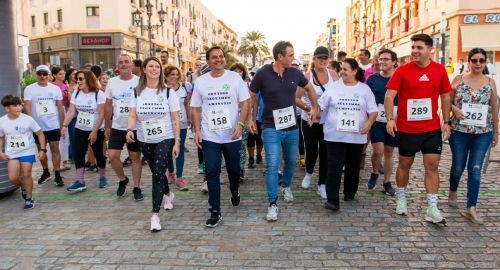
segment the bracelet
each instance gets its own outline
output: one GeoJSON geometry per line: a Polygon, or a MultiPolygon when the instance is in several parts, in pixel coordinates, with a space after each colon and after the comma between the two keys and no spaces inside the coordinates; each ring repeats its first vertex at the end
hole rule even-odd
{"type": "Polygon", "coordinates": [[[47,149],[42,149],[42,148],[38,151],[41,151],[45,153],[47,153],[47,149]]]}
{"type": "Polygon", "coordinates": [[[238,125],[242,127],[243,129],[245,127],[245,123],[242,121],[238,121],[238,125]]]}
{"type": "Polygon", "coordinates": [[[131,129],[127,129],[127,132],[133,132],[133,130],[131,129]]]}

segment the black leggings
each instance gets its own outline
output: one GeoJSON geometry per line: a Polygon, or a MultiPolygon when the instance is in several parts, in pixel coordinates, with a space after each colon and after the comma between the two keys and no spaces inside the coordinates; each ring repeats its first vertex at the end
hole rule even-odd
{"type": "Polygon", "coordinates": [[[327,176],[328,165],[327,158],[327,154],[323,131],[323,125],[317,123],[313,123],[313,125],[309,126],[306,121],[302,120],[302,131],[304,139],[306,158],[305,157],[306,169],[306,173],[312,174],[318,157],[318,151],[319,153],[319,176],[318,185],[324,184],[327,176]]]}
{"type": "Polygon", "coordinates": [[[257,134],[252,134],[250,133],[248,134],[246,146],[248,147],[263,146],[263,143],[261,135],[262,133],[262,125],[261,123],[257,121],[256,123],[257,127],[257,134]]]}
{"type": "Polygon", "coordinates": [[[157,143],[140,143],[142,152],[149,166],[152,173],[152,212],[157,213],[160,211],[161,206],[164,194],[168,194],[169,192],[168,181],[166,175],[167,166],[168,160],[172,159],[172,150],[174,143],[174,139],[167,139],[157,143]]]}
{"type": "Polygon", "coordinates": [[[360,170],[361,155],[363,150],[364,144],[357,144],[334,142],[326,141],[328,160],[328,176],[326,182],[327,201],[339,205],[339,193],[342,175],[343,166],[345,165],[344,186],[344,196],[347,197],[353,198],[358,190],[360,170]]]}
{"type": "MultiPolygon", "coordinates": [[[[91,132],[92,131],[83,131],[75,127],[74,136],[74,159],[76,170],[85,166],[85,158],[89,142],[88,138],[91,132]]],[[[106,162],[106,158],[103,153],[104,133],[103,129],[97,132],[97,137],[95,142],[90,146],[93,152],[96,159],[97,166],[102,169],[105,168],[106,162]]]]}
{"type": "Polygon", "coordinates": [[[298,147],[299,151],[299,155],[303,156],[305,154],[304,143],[304,139],[302,133],[302,126],[301,122],[302,120],[301,115],[297,115],[296,118],[296,123],[298,127],[299,137],[299,143],[298,147]]]}

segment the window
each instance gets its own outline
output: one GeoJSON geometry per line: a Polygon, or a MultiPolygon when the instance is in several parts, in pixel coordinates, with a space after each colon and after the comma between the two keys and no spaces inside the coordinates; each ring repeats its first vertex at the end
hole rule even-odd
{"type": "Polygon", "coordinates": [[[95,7],[96,6],[92,7],[87,7],[87,16],[99,16],[99,7],[95,7]]]}
{"type": "Polygon", "coordinates": [[[34,28],[36,27],[35,18],[35,16],[31,16],[31,27],[34,28]]]}
{"type": "Polygon", "coordinates": [[[57,12],[57,22],[60,22],[58,23],[62,22],[62,9],[58,9],[57,12]]]}
{"type": "Polygon", "coordinates": [[[44,25],[48,25],[48,13],[47,12],[43,14],[44,20],[44,25]]]}

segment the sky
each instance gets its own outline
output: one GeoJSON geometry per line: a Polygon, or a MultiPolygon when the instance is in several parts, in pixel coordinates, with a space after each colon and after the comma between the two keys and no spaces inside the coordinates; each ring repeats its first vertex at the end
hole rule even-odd
{"type": "Polygon", "coordinates": [[[310,53],[314,52],[316,39],[322,32],[326,31],[326,25],[329,19],[333,17],[338,18],[345,17],[345,10],[346,4],[349,0],[254,0],[247,1],[231,0],[200,0],[215,16],[223,21],[241,37],[250,31],[259,31],[265,35],[270,51],[277,41],[284,40],[290,41],[294,47],[296,58],[301,54],[310,53]]]}

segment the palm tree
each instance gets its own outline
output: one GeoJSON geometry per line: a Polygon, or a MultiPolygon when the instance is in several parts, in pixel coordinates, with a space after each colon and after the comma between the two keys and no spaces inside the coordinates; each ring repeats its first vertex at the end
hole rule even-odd
{"type": "Polygon", "coordinates": [[[238,50],[238,53],[245,56],[251,56],[252,60],[252,67],[255,67],[256,61],[257,56],[262,56],[269,55],[269,49],[264,36],[261,32],[255,31],[250,31],[243,37],[241,45],[238,50]]]}

